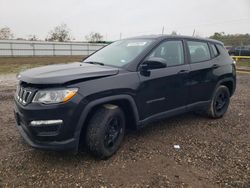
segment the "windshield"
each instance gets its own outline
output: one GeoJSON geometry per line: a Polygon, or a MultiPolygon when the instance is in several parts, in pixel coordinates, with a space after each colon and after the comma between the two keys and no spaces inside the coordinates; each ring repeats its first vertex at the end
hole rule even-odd
{"type": "Polygon", "coordinates": [[[88,63],[97,63],[101,64],[114,66],[121,67],[129,63],[137,57],[152,41],[153,40],[147,39],[129,39],[127,40],[123,40],[115,42],[105,47],[99,51],[98,51],[89,57],[84,60],[83,62],[88,63]]]}

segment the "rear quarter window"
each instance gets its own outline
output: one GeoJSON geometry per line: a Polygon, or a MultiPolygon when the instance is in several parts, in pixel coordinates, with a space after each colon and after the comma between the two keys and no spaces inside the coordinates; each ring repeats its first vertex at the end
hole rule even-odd
{"type": "Polygon", "coordinates": [[[228,52],[225,48],[224,46],[217,44],[216,45],[216,46],[220,54],[224,55],[229,56],[228,52]]]}
{"type": "Polygon", "coordinates": [[[211,57],[208,44],[206,42],[194,41],[189,41],[187,42],[190,55],[191,63],[198,63],[204,61],[210,60],[211,58],[211,57]]]}
{"type": "Polygon", "coordinates": [[[212,54],[213,52],[213,57],[217,57],[219,54],[219,52],[215,44],[211,44],[212,54]]]}

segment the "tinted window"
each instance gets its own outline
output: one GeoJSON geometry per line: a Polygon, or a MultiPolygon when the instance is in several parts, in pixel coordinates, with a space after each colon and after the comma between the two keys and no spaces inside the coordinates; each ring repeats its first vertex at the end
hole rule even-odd
{"type": "Polygon", "coordinates": [[[205,42],[189,41],[187,41],[191,59],[191,63],[195,63],[209,60],[211,58],[210,55],[208,44],[205,42]]]}
{"type": "Polygon", "coordinates": [[[161,43],[150,55],[150,57],[154,57],[161,58],[165,59],[167,63],[167,66],[172,66],[184,64],[184,57],[183,46],[182,41],[168,41],[161,43]]]}
{"type": "Polygon", "coordinates": [[[214,57],[218,56],[219,54],[217,48],[214,44],[211,44],[211,46],[213,53],[214,57]]]}
{"type": "Polygon", "coordinates": [[[216,45],[217,48],[220,54],[228,56],[229,55],[227,50],[226,50],[224,46],[220,45],[216,45]]]}

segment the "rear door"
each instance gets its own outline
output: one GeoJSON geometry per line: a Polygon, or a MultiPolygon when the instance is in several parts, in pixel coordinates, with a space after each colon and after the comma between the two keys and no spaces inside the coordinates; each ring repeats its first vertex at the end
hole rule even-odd
{"type": "Polygon", "coordinates": [[[218,66],[218,65],[213,62],[211,56],[211,54],[208,43],[204,41],[191,40],[187,40],[186,43],[187,49],[189,56],[190,69],[189,78],[189,95],[188,104],[196,104],[200,102],[204,102],[210,100],[211,96],[213,92],[215,80],[214,81],[213,70],[219,67],[218,66]]]}

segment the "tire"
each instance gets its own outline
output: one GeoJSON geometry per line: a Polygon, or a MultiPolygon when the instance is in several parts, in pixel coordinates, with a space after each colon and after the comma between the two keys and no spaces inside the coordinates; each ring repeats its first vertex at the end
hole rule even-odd
{"type": "Polygon", "coordinates": [[[207,110],[207,113],[208,117],[213,118],[219,118],[223,117],[223,116],[226,112],[228,108],[230,101],[230,94],[229,89],[225,86],[221,85],[216,88],[212,98],[212,100],[207,110]]]}
{"type": "Polygon", "coordinates": [[[92,154],[101,159],[106,159],[112,156],[119,148],[122,142],[124,137],[125,127],[125,117],[123,111],[117,106],[108,104],[98,108],[92,116],[90,120],[87,128],[86,137],[86,143],[88,148],[92,154]]]}

